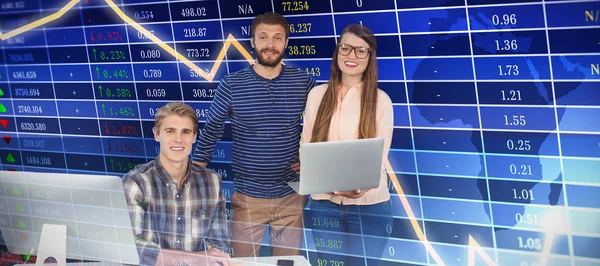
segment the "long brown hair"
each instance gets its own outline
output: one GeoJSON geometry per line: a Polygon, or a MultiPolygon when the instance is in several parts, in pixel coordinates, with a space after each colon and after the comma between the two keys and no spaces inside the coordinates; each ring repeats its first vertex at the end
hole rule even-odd
{"type": "MultiPolygon", "coordinates": [[[[376,118],[378,87],[378,72],[376,48],[376,39],[371,30],[364,26],[359,24],[351,24],[346,27],[340,35],[340,39],[347,33],[352,33],[365,41],[370,47],[370,51],[368,64],[363,75],[363,86],[361,96],[360,119],[358,131],[358,139],[371,138],[376,137],[376,118]]],[[[338,52],[339,46],[336,46],[332,59],[330,75],[326,91],[320,104],[316,117],[311,137],[311,142],[324,142],[328,140],[329,130],[332,116],[337,107],[337,102],[338,94],[337,89],[341,82],[342,73],[338,65],[338,52]]]]}

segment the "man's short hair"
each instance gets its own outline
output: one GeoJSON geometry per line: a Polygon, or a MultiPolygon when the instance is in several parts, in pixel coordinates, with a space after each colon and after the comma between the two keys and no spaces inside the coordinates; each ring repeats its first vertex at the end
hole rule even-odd
{"type": "Polygon", "coordinates": [[[286,36],[286,40],[289,36],[289,25],[287,21],[284,16],[278,13],[272,12],[266,12],[266,13],[256,16],[253,21],[251,27],[251,36],[254,37],[255,32],[256,28],[259,24],[280,25],[284,27],[286,33],[285,38],[286,36]]]}
{"type": "Polygon", "coordinates": [[[192,132],[198,133],[198,125],[199,119],[194,109],[190,105],[180,102],[171,102],[161,107],[156,113],[155,118],[155,123],[154,127],[157,132],[159,132],[162,121],[164,118],[170,115],[174,115],[191,119],[194,127],[192,132]]]}

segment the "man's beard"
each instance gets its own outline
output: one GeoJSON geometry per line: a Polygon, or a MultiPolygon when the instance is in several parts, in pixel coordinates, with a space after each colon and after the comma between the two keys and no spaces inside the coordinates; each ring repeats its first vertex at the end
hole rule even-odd
{"type": "Polygon", "coordinates": [[[257,51],[259,50],[255,49],[256,54],[258,63],[267,67],[275,67],[280,64],[284,54],[284,53],[282,50],[281,52],[269,49],[264,49],[261,51],[257,51]],[[273,60],[271,61],[267,61],[267,59],[262,56],[262,52],[265,51],[279,52],[279,56],[273,60]]]}

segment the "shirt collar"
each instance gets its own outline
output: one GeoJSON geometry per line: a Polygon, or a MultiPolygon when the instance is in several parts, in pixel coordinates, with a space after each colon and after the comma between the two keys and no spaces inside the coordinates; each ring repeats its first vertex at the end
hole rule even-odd
{"type": "Polygon", "coordinates": [[[273,82],[278,80],[282,78],[286,69],[286,65],[282,65],[282,68],[280,72],[277,76],[272,78],[273,79],[268,79],[258,74],[254,68],[254,64],[248,67],[250,71],[254,76],[256,78],[261,81],[266,81],[273,82]]]}
{"type": "MultiPolygon", "coordinates": [[[[169,186],[169,184],[173,185],[176,189],[177,185],[177,180],[174,179],[166,170],[162,164],[160,160],[160,155],[158,155],[155,159],[154,161],[156,174],[158,175],[163,184],[169,186]]],[[[183,185],[185,185],[190,178],[191,173],[192,161],[193,160],[188,160],[188,163],[186,175],[184,177],[183,181],[183,185]]]]}

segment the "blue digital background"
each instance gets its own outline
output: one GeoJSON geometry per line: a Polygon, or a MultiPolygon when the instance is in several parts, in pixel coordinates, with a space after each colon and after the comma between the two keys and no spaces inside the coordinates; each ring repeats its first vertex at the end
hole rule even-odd
{"type": "MultiPolygon", "coordinates": [[[[1,41],[0,66],[0,131],[5,141],[0,141],[0,160],[3,170],[108,174],[121,176],[138,163],[144,163],[158,156],[158,145],[151,136],[155,111],[167,102],[181,100],[196,108],[202,127],[219,78],[249,65],[239,51],[231,45],[224,61],[216,62],[225,40],[231,35],[250,53],[249,29],[253,16],[270,10],[283,13],[291,24],[291,40],[283,62],[309,72],[321,83],[328,79],[337,34],[349,23],[363,23],[377,35],[380,86],[394,102],[394,135],[389,160],[420,227],[431,244],[431,250],[420,241],[394,185],[390,183],[394,217],[389,244],[382,258],[370,252],[357,251],[351,265],[365,265],[374,260],[383,260],[385,265],[434,265],[432,250],[448,265],[467,265],[471,236],[498,265],[536,265],[542,258],[542,247],[551,244],[548,265],[600,265],[600,122],[600,1],[555,1],[437,0],[433,1],[367,0],[294,1],[238,0],[178,1],[124,0],[114,1],[125,14],[202,69],[208,70],[220,63],[213,82],[193,74],[185,64],[119,18],[102,0],[82,0],[59,19],[35,28],[19,31],[20,27],[55,13],[69,1],[0,0],[0,31],[3,35],[16,30],[19,34],[1,41]],[[306,3],[308,9],[290,9],[295,3],[306,3]],[[553,241],[547,244],[548,232],[554,233],[553,241]],[[555,231],[547,229],[547,225],[561,227],[555,231]]],[[[228,202],[233,192],[231,162],[231,128],[228,123],[209,166],[222,174],[228,202]]],[[[311,258],[315,248],[311,236],[312,224],[307,224],[303,251],[313,265],[331,265],[311,258]]],[[[367,244],[382,240],[376,236],[363,236],[367,244]]],[[[478,254],[475,265],[487,265],[478,254]]]]}

